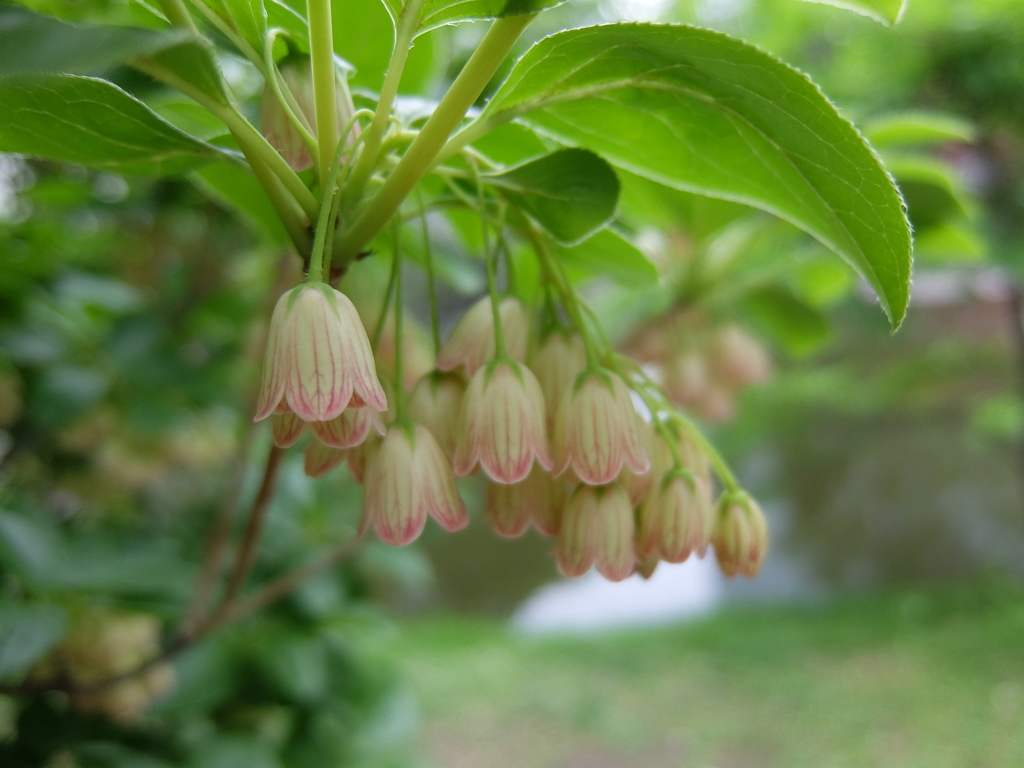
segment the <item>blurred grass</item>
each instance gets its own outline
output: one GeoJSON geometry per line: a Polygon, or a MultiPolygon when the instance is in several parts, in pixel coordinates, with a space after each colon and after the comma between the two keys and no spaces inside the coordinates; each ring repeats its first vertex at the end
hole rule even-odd
{"type": "Polygon", "coordinates": [[[966,586],[845,598],[823,606],[735,609],[687,625],[620,632],[592,637],[521,637],[497,623],[443,617],[405,626],[397,649],[424,709],[421,757],[443,768],[597,768],[683,766],[783,768],[861,766],[940,768],[1024,766],[1024,590],[1003,580],[991,579],[966,586]]]}

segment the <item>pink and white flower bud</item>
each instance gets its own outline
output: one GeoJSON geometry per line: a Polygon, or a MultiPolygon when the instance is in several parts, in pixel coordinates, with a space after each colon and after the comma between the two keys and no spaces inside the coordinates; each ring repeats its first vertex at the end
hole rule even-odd
{"type": "MultiPolygon", "coordinates": [[[[269,84],[264,87],[261,103],[260,116],[261,131],[270,144],[276,149],[294,170],[303,171],[312,167],[312,159],[300,133],[281,105],[269,84]]],[[[281,77],[294,99],[313,137],[318,136],[315,115],[315,97],[310,60],[287,61],[280,66],[281,77]]],[[[343,74],[337,73],[336,104],[338,133],[334,138],[335,146],[341,138],[341,133],[355,112],[354,104],[343,74]]],[[[346,139],[346,145],[350,148],[360,133],[357,125],[346,139]]]]}
{"type": "Polygon", "coordinates": [[[523,534],[532,521],[540,532],[549,536],[557,536],[561,510],[564,504],[564,484],[551,478],[549,474],[536,464],[525,480],[514,484],[489,483],[487,489],[487,513],[497,533],[503,537],[514,538],[523,534]]]}
{"type": "Polygon", "coordinates": [[[325,475],[345,461],[348,451],[325,445],[314,437],[307,445],[304,451],[304,472],[308,477],[317,478],[325,475]]]}
{"type": "Polygon", "coordinates": [[[664,383],[666,394],[674,403],[689,409],[701,401],[710,386],[708,367],[703,355],[695,351],[687,349],[676,354],[669,360],[664,373],[664,383]]]}
{"type": "Polygon", "coordinates": [[[652,577],[660,561],[659,557],[655,554],[645,554],[638,551],[634,568],[634,572],[646,580],[652,577]]]}
{"type": "Polygon", "coordinates": [[[466,389],[466,385],[460,376],[450,373],[432,372],[422,377],[411,394],[409,401],[409,414],[414,421],[423,425],[434,435],[445,454],[450,458],[454,455],[457,439],[459,418],[466,389]]]}
{"type": "Polygon", "coordinates": [[[320,442],[327,446],[339,449],[353,448],[364,441],[373,428],[382,436],[385,430],[380,416],[370,408],[349,408],[330,421],[316,422],[311,422],[310,426],[313,433],[320,442]]]}
{"type": "MultiPolygon", "coordinates": [[[[449,338],[442,346],[438,354],[437,364],[438,370],[449,371],[464,365],[466,377],[472,378],[478,369],[493,358],[496,351],[493,316],[490,297],[485,297],[472,306],[458,322],[449,338]]],[[[499,310],[507,356],[519,361],[524,361],[529,333],[529,316],[524,306],[515,298],[506,298],[499,303],[499,310]]]]}
{"type": "Polygon", "coordinates": [[[708,363],[714,377],[727,388],[734,391],[745,385],[762,383],[771,376],[771,361],[765,346],[738,325],[728,324],[717,329],[708,347],[708,363]]]}
{"type": "Polygon", "coordinates": [[[713,535],[711,541],[721,570],[729,579],[741,573],[749,578],[754,577],[760,569],[767,551],[768,543],[768,533],[766,520],[760,506],[746,494],[725,495],[719,502],[713,535]]]}
{"type": "Polygon", "coordinates": [[[535,373],[545,399],[548,430],[553,430],[558,407],[564,394],[571,388],[576,378],[587,366],[586,351],[582,340],[578,334],[555,331],[547,336],[531,357],[530,368],[535,373]]]}
{"type": "Polygon", "coordinates": [[[366,439],[359,445],[345,451],[347,459],[349,473],[357,483],[363,484],[366,476],[366,470],[368,465],[379,450],[382,440],[375,430],[371,430],[366,439]]]}
{"type": "Polygon", "coordinates": [[[568,577],[582,576],[596,563],[599,572],[611,581],[622,581],[633,573],[635,563],[634,550],[634,522],[633,511],[625,491],[617,484],[606,486],[579,486],[566,504],[556,546],[556,561],[561,572],[568,577]]]}
{"type": "Polygon", "coordinates": [[[281,448],[287,448],[292,446],[299,440],[306,426],[305,422],[289,410],[272,414],[272,434],[274,444],[281,448]]]}
{"type": "MultiPolygon", "coordinates": [[[[434,369],[434,355],[430,340],[423,328],[407,315],[403,320],[402,348],[403,368],[403,383],[406,390],[412,389],[420,379],[434,369]]],[[[375,360],[378,373],[394,382],[396,345],[395,323],[393,314],[389,314],[385,321],[375,353],[375,360]]]]}
{"type": "Polygon", "coordinates": [[[666,561],[672,563],[683,563],[693,552],[703,557],[710,539],[715,519],[713,506],[702,485],[690,475],[679,471],[670,471],[663,476],[658,487],[645,502],[640,511],[640,548],[643,552],[656,554],[666,561]]]}
{"type": "Polygon", "coordinates": [[[618,477],[618,482],[626,491],[631,503],[635,507],[639,506],[649,494],[654,485],[655,481],[671,465],[670,461],[659,469],[658,464],[659,443],[663,443],[651,424],[641,419],[639,425],[642,443],[649,459],[650,467],[646,472],[636,473],[627,466],[623,467],[618,477]]]}
{"type": "Polygon", "coordinates": [[[387,408],[386,397],[376,374],[369,341],[355,308],[346,296],[325,284],[304,284],[289,291],[280,297],[271,320],[255,421],[265,419],[284,404],[301,419],[308,422],[332,420],[348,407],[356,407],[362,404],[382,412],[387,408]]]}
{"type": "Polygon", "coordinates": [[[417,538],[422,531],[428,514],[448,531],[459,530],[468,524],[467,509],[459,496],[450,466],[432,434],[424,426],[416,425],[409,429],[393,425],[384,437],[379,449],[367,467],[365,491],[364,514],[359,533],[372,524],[379,537],[385,542],[396,545],[408,544],[417,538]]]}
{"type": "Polygon", "coordinates": [[[514,361],[503,360],[493,362],[478,370],[472,379],[464,397],[459,436],[453,462],[455,473],[460,476],[470,475],[479,464],[492,480],[506,484],[518,483],[527,477],[535,460],[545,469],[550,471],[552,464],[545,425],[543,396],[536,379],[528,368],[514,361]]]}
{"type": "Polygon", "coordinates": [[[613,482],[625,465],[638,475],[650,470],[650,461],[641,436],[641,419],[635,408],[628,388],[619,376],[607,371],[582,373],[564,395],[558,411],[554,436],[555,476],[571,468],[582,482],[593,486],[613,482]]]}
{"type": "Polygon", "coordinates": [[[733,392],[718,383],[713,383],[706,390],[700,400],[692,403],[690,407],[696,415],[704,421],[713,422],[723,422],[731,420],[736,415],[736,401],[733,392]]]}

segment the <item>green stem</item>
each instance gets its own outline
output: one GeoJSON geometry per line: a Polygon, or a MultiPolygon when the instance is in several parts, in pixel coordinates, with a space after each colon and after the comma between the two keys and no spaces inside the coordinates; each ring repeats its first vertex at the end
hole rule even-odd
{"type": "Polygon", "coordinates": [[[404,366],[403,341],[404,337],[403,316],[403,293],[402,256],[400,242],[400,225],[397,217],[393,222],[394,243],[393,248],[394,260],[393,267],[395,275],[395,304],[394,308],[395,328],[395,338],[394,385],[396,405],[396,419],[400,424],[406,417],[406,402],[404,380],[404,366]]]}
{"type": "Polygon", "coordinates": [[[552,255],[548,244],[532,224],[524,220],[524,228],[538,258],[541,267],[550,283],[555,289],[572,322],[581,336],[586,352],[588,368],[599,368],[601,357],[598,351],[591,332],[586,323],[575,294],[561,270],[560,266],[552,255]]]}
{"type": "Polygon", "coordinates": [[[306,118],[287,85],[282,78],[273,58],[273,47],[277,36],[282,30],[275,29],[268,32],[264,49],[264,57],[266,69],[266,82],[270,86],[275,97],[288,118],[299,133],[311,157],[319,157],[319,151],[316,139],[310,131],[310,127],[306,118]]]}
{"type": "Polygon", "coordinates": [[[728,465],[714,446],[690,420],[676,411],[673,415],[673,420],[690,435],[706,454],[716,474],[722,482],[728,492],[733,493],[741,491],[741,486],[731,471],[728,465]]]}
{"type": "Polygon", "coordinates": [[[295,199],[311,222],[317,219],[320,207],[315,197],[282,157],[267,141],[234,107],[230,105],[213,113],[228,126],[240,144],[244,143],[248,145],[249,153],[256,156],[265,166],[277,176],[288,191],[295,199]]]}
{"type": "Polygon", "coordinates": [[[223,18],[203,0],[193,0],[193,4],[207,20],[235,45],[244,56],[250,60],[261,74],[266,77],[265,65],[258,51],[252,46],[248,42],[236,27],[223,18]]]}
{"type": "Polygon", "coordinates": [[[372,173],[376,166],[391,116],[393,107],[412,42],[419,25],[419,16],[424,0],[410,0],[403,10],[397,31],[395,44],[374,115],[364,146],[345,191],[345,203],[355,202],[359,200],[372,173]]]}
{"type": "Polygon", "coordinates": [[[258,131],[227,101],[218,101],[170,71],[151,62],[137,59],[131,63],[136,68],[165,83],[191,98],[225,123],[235,137],[252,171],[264,189],[296,247],[304,254],[306,222],[299,219],[303,214],[310,222],[316,219],[318,203],[296,174],[258,131]]]}
{"type": "Polygon", "coordinates": [[[305,215],[294,199],[283,186],[281,182],[266,166],[247,155],[251,172],[263,188],[299,255],[304,258],[310,254],[310,244],[309,231],[305,223],[305,215]]]}
{"type": "Polygon", "coordinates": [[[185,29],[195,35],[199,36],[199,31],[195,24],[184,3],[183,0],[160,0],[160,5],[164,13],[168,20],[173,26],[185,29]]]}
{"type": "Polygon", "coordinates": [[[383,228],[418,181],[431,167],[438,152],[489,82],[525,28],[532,19],[532,15],[517,15],[496,20],[472,56],[387,180],[342,239],[341,246],[342,253],[354,257],[383,228]]]}
{"type": "Polygon", "coordinates": [[[383,303],[371,340],[372,349],[376,352],[379,346],[390,305],[390,302],[396,285],[398,264],[397,259],[393,259],[386,289],[383,298],[383,303]]]}
{"type": "MultiPolygon", "coordinates": [[[[340,141],[330,164],[327,179],[324,185],[323,197],[307,278],[307,282],[323,282],[325,255],[329,233],[333,233],[333,222],[338,212],[340,197],[337,193],[338,179],[345,165],[341,161],[341,151],[342,145],[340,141]]],[[[351,129],[353,123],[351,122],[346,128],[346,135],[351,129]]]]}
{"type": "Polygon", "coordinates": [[[417,189],[417,201],[419,205],[427,278],[428,298],[430,311],[432,336],[435,358],[439,353],[441,346],[440,334],[439,311],[438,307],[431,245],[426,210],[421,191],[417,189]]]}
{"type": "Polygon", "coordinates": [[[496,281],[496,263],[497,255],[491,245],[489,226],[483,183],[476,165],[472,162],[471,167],[476,181],[478,212],[481,223],[488,291],[490,297],[495,340],[495,358],[500,360],[507,356],[500,310],[500,301],[496,281]]]}
{"type": "Polygon", "coordinates": [[[334,59],[333,32],[330,0],[307,0],[308,23],[314,91],[320,180],[323,185],[327,178],[336,147],[333,143],[337,136],[336,75],[334,59]]]}

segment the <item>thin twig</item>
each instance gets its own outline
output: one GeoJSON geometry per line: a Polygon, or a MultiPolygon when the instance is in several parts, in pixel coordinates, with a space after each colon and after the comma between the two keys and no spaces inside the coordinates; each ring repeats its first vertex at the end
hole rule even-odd
{"type": "Polygon", "coordinates": [[[334,566],[352,554],[359,546],[361,539],[355,537],[305,564],[285,573],[242,599],[233,602],[229,609],[200,624],[190,635],[178,634],[154,657],[127,671],[83,685],[77,685],[64,678],[60,680],[40,681],[28,680],[16,685],[0,686],[0,695],[27,695],[49,691],[60,691],[71,694],[96,693],[143,674],[158,665],[170,660],[213,632],[227,625],[249,617],[289,594],[307,579],[334,566]]]}
{"type": "Polygon", "coordinates": [[[230,608],[232,602],[241,589],[254,561],[259,540],[271,499],[273,495],[280,466],[285,451],[274,444],[269,453],[260,488],[252,504],[235,564],[219,606],[214,616],[227,612],[230,608]]]}
{"type": "Polygon", "coordinates": [[[236,601],[232,607],[221,616],[211,618],[210,622],[202,627],[202,633],[206,634],[225,625],[245,618],[261,610],[297,588],[303,581],[318,573],[328,569],[353,553],[358,547],[361,539],[352,539],[302,566],[288,572],[242,599],[236,601]]]}

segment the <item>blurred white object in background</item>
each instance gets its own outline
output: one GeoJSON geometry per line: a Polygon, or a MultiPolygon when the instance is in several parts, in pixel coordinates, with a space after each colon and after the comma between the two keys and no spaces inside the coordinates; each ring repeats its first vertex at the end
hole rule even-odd
{"type": "Polygon", "coordinates": [[[661,563],[651,578],[646,581],[635,575],[622,582],[612,584],[593,570],[582,578],[562,581],[541,588],[522,605],[512,617],[513,628],[527,634],[556,633],[587,633],[615,628],[668,623],[705,614],[717,607],[724,597],[725,581],[715,562],[713,552],[703,560],[692,558],[679,565],[661,563]]]}

